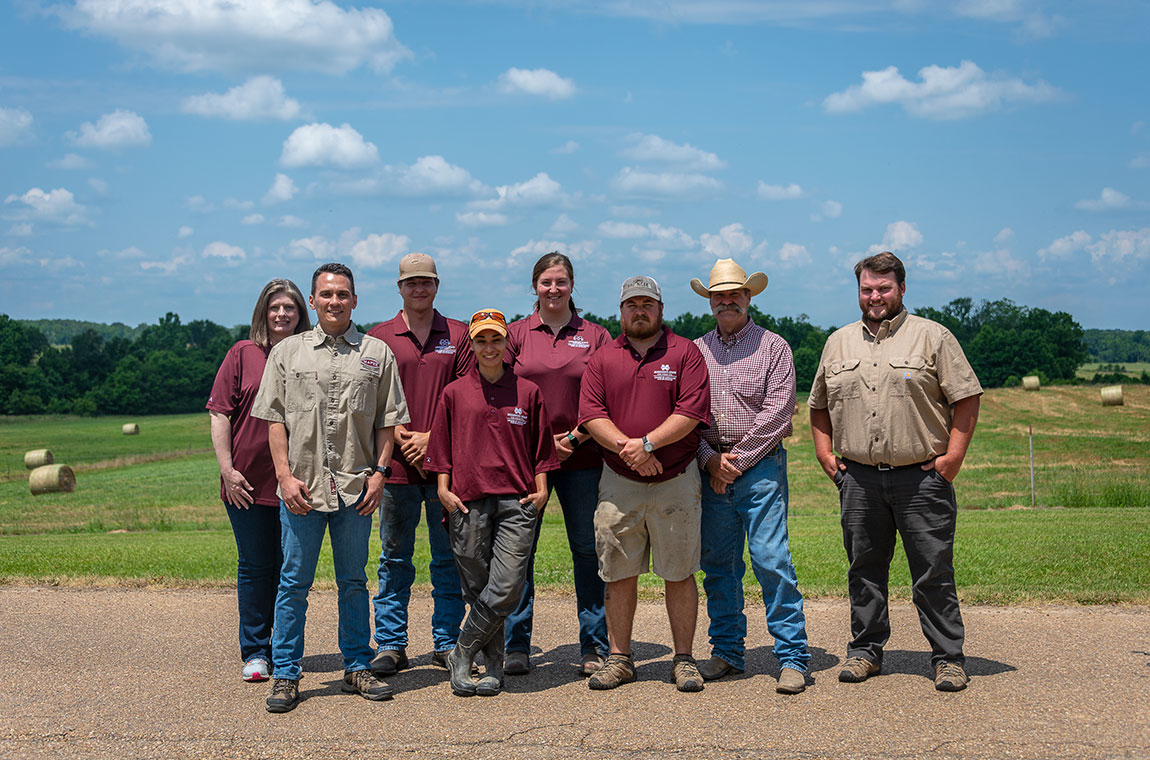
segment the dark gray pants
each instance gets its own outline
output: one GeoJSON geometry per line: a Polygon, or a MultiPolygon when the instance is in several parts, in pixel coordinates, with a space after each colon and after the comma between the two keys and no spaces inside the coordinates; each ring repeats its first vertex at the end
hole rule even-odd
{"type": "Polygon", "coordinates": [[[450,542],[461,581],[464,600],[474,608],[477,602],[504,619],[517,607],[523,596],[537,521],[537,511],[533,504],[519,504],[520,496],[491,496],[465,503],[469,512],[455,511],[449,515],[450,542]]]}
{"type": "Polygon", "coordinates": [[[862,657],[880,664],[890,631],[888,604],[889,569],[895,548],[896,532],[902,539],[913,583],[912,592],[923,632],[932,648],[932,667],[943,661],[965,662],[962,651],[964,632],[954,577],[953,552],[957,505],[953,486],[935,470],[923,471],[919,466],[887,471],[848,461],[846,471],[835,477],[839,489],[844,543],[849,562],[848,572],[852,638],[847,651],[847,657],[862,657]]]}

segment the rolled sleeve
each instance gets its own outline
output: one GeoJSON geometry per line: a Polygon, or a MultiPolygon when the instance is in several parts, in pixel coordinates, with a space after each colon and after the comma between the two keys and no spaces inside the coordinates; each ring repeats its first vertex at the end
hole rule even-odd
{"type": "Polygon", "coordinates": [[[601,353],[597,353],[588,363],[581,382],[578,420],[578,424],[582,425],[591,420],[609,418],[606,406],[606,391],[603,376],[601,353]]]}
{"type": "Polygon", "coordinates": [[[252,408],[251,416],[271,422],[286,423],[286,372],[283,361],[282,351],[278,351],[279,345],[271,350],[261,381],[260,388],[252,408]]]}

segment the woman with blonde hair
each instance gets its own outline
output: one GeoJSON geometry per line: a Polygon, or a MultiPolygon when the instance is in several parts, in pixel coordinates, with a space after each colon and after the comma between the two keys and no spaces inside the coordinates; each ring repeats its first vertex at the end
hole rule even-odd
{"type": "Polygon", "coordinates": [[[262,289],[253,311],[249,339],[237,342],[228,351],[218,371],[206,406],[210,415],[211,438],[220,468],[221,496],[234,532],[238,553],[237,584],[240,653],[244,663],[242,678],[246,681],[265,681],[269,676],[270,642],[279,574],[282,561],[277,481],[268,446],[267,423],[250,416],[269,352],[282,338],[311,329],[305,300],[295,283],[285,279],[273,279],[262,289]]]}

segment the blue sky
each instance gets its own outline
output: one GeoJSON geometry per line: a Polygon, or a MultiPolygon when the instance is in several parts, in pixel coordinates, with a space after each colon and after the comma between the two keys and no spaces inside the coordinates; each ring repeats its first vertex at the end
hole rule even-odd
{"type": "Polygon", "coordinates": [[[561,249],[576,262],[576,303],[601,315],[616,311],[619,283],[629,274],[648,273],[661,281],[669,314],[707,309],[687,284],[723,256],[767,273],[771,284],[755,303],[766,312],[836,326],[858,318],[851,266],[868,252],[892,249],[908,264],[908,306],[940,306],[960,295],[1068,311],[1085,327],[1146,329],[1150,257],[1150,50],[1144,41],[1150,15],[1146,3],[1021,0],[761,0],[557,0],[365,4],[309,0],[15,0],[0,6],[0,309],[12,317],[151,322],[168,311],[227,324],[246,323],[259,288],[271,277],[287,276],[305,288],[317,264],[340,259],[356,270],[361,323],[388,318],[400,307],[393,280],[402,254],[424,250],[439,262],[441,311],[461,318],[486,305],[514,313],[530,309],[530,267],[540,254],[561,249]]]}

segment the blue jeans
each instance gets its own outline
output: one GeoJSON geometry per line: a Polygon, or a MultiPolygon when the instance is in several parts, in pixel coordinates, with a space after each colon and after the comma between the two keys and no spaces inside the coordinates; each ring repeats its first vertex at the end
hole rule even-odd
{"type": "Polygon", "coordinates": [[[276,507],[254,504],[245,510],[224,502],[233,531],[237,547],[237,591],[241,656],[244,661],[259,657],[271,661],[271,636],[280,570],[282,563],[280,515],[276,507]]]}
{"type": "Polygon", "coordinates": [[[379,649],[404,649],[408,643],[408,610],[411,589],[416,573],[413,559],[416,529],[426,503],[426,519],[431,555],[429,568],[432,585],[433,611],[431,622],[434,649],[439,652],[451,650],[455,646],[465,609],[460,582],[447,531],[442,521],[442,508],[434,485],[386,484],[379,511],[381,551],[378,573],[378,592],[373,600],[375,624],[375,640],[379,649]]]}
{"type": "Polygon", "coordinates": [[[368,545],[372,527],[372,515],[359,515],[355,506],[343,505],[335,512],[311,511],[302,515],[291,513],[282,502],[280,510],[283,558],[276,604],[272,642],[273,674],[274,678],[297,679],[301,677],[300,661],[303,655],[308,592],[312,587],[325,531],[330,531],[334,569],[338,591],[338,642],[346,672],[367,669],[374,654],[371,648],[370,608],[365,567],[368,557],[368,545]]]}
{"type": "MultiPolygon", "coordinates": [[[[573,561],[573,573],[579,623],[580,654],[598,653],[605,656],[609,651],[604,604],[604,583],[599,576],[594,533],[594,514],[598,504],[598,485],[602,471],[601,467],[590,469],[548,472],[548,484],[558,495],[573,561]]],[[[506,620],[506,652],[529,652],[532,629],[534,586],[533,578],[535,549],[538,543],[542,521],[541,512],[534,536],[528,568],[527,583],[520,605],[506,620]]]]}
{"type": "Polygon", "coordinates": [[[742,581],[746,570],[743,558],[744,534],[747,538],[753,571],[762,588],[768,630],[775,641],[773,651],[781,666],[806,672],[809,659],[802,600],[790,553],[787,528],[788,496],[785,450],[780,447],[777,455],[764,458],[727,487],[724,494],[716,494],[704,472],[702,491],[701,569],[705,572],[704,585],[710,622],[708,631],[713,655],[740,669],[744,669],[746,622],[742,581]]]}

